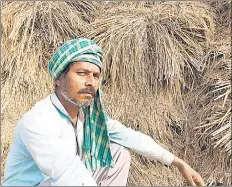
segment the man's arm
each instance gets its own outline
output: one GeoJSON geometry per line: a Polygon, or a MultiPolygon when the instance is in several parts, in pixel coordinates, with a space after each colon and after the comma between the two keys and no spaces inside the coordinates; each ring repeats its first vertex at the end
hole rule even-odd
{"type": "Polygon", "coordinates": [[[155,142],[151,137],[142,133],[138,131],[136,131],[121,124],[119,121],[115,120],[110,120],[108,124],[108,128],[109,132],[110,140],[126,147],[143,156],[152,160],[156,160],[159,161],[164,164],[170,166],[172,163],[174,159],[174,155],[155,142]]]}
{"type": "Polygon", "coordinates": [[[109,121],[108,127],[110,138],[111,141],[115,142],[124,146],[132,150],[137,153],[142,155],[148,158],[153,160],[157,160],[164,164],[169,165],[173,165],[177,167],[182,175],[189,184],[194,185],[198,184],[196,185],[204,186],[205,184],[200,175],[194,170],[185,162],[181,159],[175,156],[167,150],[162,147],[155,142],[151,137],[142,133],[131,129],[126,127],[119,122],[119,121],[110,119],[112,120],[109,121]]]}
{"type": "Polygon", "coordinates": [[[55,130],[50,128],[50,124],[43,124],[42,116],[38,115],[32,119],[26,119],[22,121],[19,125],[19,135],[24,145],[29,152],[39,168],[40,168],[41,172],[47,175],[51,178],[51,185],[56,186],[96,186],[96,183],[82,161],[78,155],[72,154],[68,150],[67,140],[63,139],[58,136],[54,135],[55,130]]]}

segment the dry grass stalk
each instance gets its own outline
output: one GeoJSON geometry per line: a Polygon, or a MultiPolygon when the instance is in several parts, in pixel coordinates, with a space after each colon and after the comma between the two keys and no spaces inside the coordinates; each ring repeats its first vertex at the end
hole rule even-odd
{"type": "Polygon", "coordinates": [[[204,79],[207,80],[204,86],[209,88],[207,93],[208,97],[209,106],[215,106],[212,108],[207,108],[210,112],[208,117],[204,120],[202,122],[197,128],[204,128],[205,132],[210,132],[214,143],[214,147],[222,147],[230,156],[231,154],[231,113],[231,86],[230,82],[231,74],[231,62],[230,45],[231,41],[229,37],[225,38],[221,45],[223,46],[221,49],[220,44],[218,48],[213,48],[218,51],[212,54],[212,61],[209,65],[209,72],[204,75],[204,79]]]}
{"type": "MultiPolygon", "coordinates": [[[[12,132],[17,121],[22,115],[27,110],[37,101],[49,93],[53,86],[46,70],[48,60],[57,46],[64,41],[80,34],[93,38],[102,46],[105,53],[105,81],[104,85],[106,108],[111,117],[119,120],[128,126],[152,136],[155,140],[176,154],[184,158],[206,178],[209,184],[215,184],[220,178],[225,185],[232,184],[228,173],[228,161],[223,153],[208,146],[213,142],[208,138],[211,134],[198,129],[196,133],[190,125],[196,126],[197,121],[202,121],[211,111],[207,108],[203,110],[201,104],[206,105],[204,101],[208,102],[209,96],[205,94],[205,90],[200,90],[196,87],[190,87],[188,81],[195,86],[197,77],[196,73],[204,70],[207,66],[208,60],[204,58],[208,51],[208,43],[214,30],[214,17],[209,7],[199,2],[164,2],[155,4],[144,2],[137,3],[123,2],[129,6],[125,8],[109,2],[108,7],[112,7],[103,14],[105,6],[99,7],[99,13],[93,15],[97,18],[94,22],[84,26],[93,19],[85,16],[96,6],[83,1],[78,8],[78,2],[27,2],[12,2],[3,6],[3,33],[2,50],[3,57],[1,69],[3,74],[2,79],[2,116],[3,120],[2,153],[4,159],[7,154],[12,137],[12,132]],[[191,111],[187,102],[185,109],[173,100],[173,95],[177,95],[187,84],[192,90],[190,100],[186,97],[196,111],[191,111]],[[191,98],[197,98],[198,94],[201,100],[195,103],[191,98]],[[207,143],[207,148],[205,152],[200,149],[207,143]],[[187,79],[186,73],[190,74],[192,82],[187,79]],[[202,132],[203,139],[199,139],[199,131],[202,132]],[[157,95],[150,92],[155,90],[159,90],[157,95]],[[194,112],[198,114],[192,116],[194,112]]],[[[173,167],[171,170],[153,162],[145,161],[143,157],[133,155],[132,171],[128,182],[132,185],[180,185],[184,184],[180,175],[173,167]]],[[[211,105],[206,106],[216,108],[215,103],[210,100],[211,105]]],[[[211,83],[208,78],[204,83],[211,83]]],[[[2,159],[2,167],[6,160],[2,159]]]]}
{"type": "MultiPolygon", "coordinates": [[[[68,4],[64,2],[12,2],[4,6],[2,10],[3,35],[2,46],[2,62],[1,71],[3,75],[1,84],[2,88],[2,105],[1,112],[3,112],[20,89],[22,97],[20,101],[25,102],[27,106],[33,104],[36,97],[42,94],[43,97],[52,87],[46,84],[51,81],[49,78],[47,71],[47,63],[53,52],[60,44],[69,39],[77,37],[84,23],[86,23],[83,19],[84,13],[77,11],[78,4],[81,5],[80,11],[85,11],[83,5],[92,4],[87,2],[85,3],[79,2],[68,4]]],[[[91,6],[86,6],[87,12],[90,10],[91,6]]]]}
{"type": "Polygon", "coordinates": [[[231,86],[228,82],[230,79],[231,74],[230,53],[230,37],[223,32],[224,40],[221,40],[220,35],[212,45],[207,57],[206,56],[207,65],[204,72],[200,75],[199,75],[191,92],[187,93],[184,98],[184,103],[187,109],[187,113],[189,126],[189,134],[187,136],[190,140],[188,153],[190,158],[196,162],[192,162],[196,167],[201,169],[209,185],[231,185],[231,161],[229,158],[231,154],[231,128],[229,124],[231,124],[230,112],[231,108],[230,100],[231,96],[230,94],[231,86]]]}
{"type": "Polygon", "coordinates": [[[220,27],[223,26],[226,28],[229,27],[231,27],[231,1],[227,0],[228,1],[207,1],[208,4],[212,6],[217,15],[218,26],[220,27]]]}
{"type": "Polygon", "coordinates": [[[111,5],[106,4],[105,13],[102,13],[103,7],[98,13],[94,22],[90,24],[83,35],[96,40],[102,47],[105,52],[105,77],[111,85],[117,85],[117,88],[124,90],[133,84],[137,87],[145,87],[141,90],[159,90],[166,86],[170,87],[178,93],[181,88],[185,86],[184,74],[188,73],[193,76],[198,71],[202,71],[206,65],[202,58],[205,54],[205,50],[208,42],[214,32],[214,26],[213,15],[210,11],[209,7],[203,3],[193,2],[184,3],[180,2],[163,2],[148,7],[140,5],[128,7],[120,6],[116,2],[111,5]],[[127,83],[123,82],[122,76],[127,78],[127,83]]]}
{"type": "MultiPolygon", "coordinates": [[[[104,87],[104,93],[103,98],[106,108],[107,113],[114,119],[121,121],[126,126],[144,133],[152,137],[160,144],[172,152],[176,153],[179,151],[173,149],[172,130],[168,125],[173,125],[170,121],[170,115],[175,119],[181,120],[179,119],[185,118],[181,108],[176,106],[173,100],[171,95],[168,96],[164,94],[154,96],[153,94],[145,94],[141,95],[141,93],[132,90],[129,96],[127,92],[121,92],[118,90],[113,91],[112,93],[110,88],[104,87]]],[[[183,185],[183,179],[176,169],[172,167],[168,168],[159,163],[153,162],[155,161],[150,161],[141,156],[132,153],[132,160],[130,172],[129,179],[128,178],[129,185],[134,185],[138,186],[143,185],[183,185]]]]}

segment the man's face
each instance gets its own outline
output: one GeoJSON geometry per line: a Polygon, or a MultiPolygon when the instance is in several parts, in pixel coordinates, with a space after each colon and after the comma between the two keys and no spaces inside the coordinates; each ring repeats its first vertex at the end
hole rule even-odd
{"type": "Polygon", "coordinates": [[[99,87],[101,75],[100,69],[97,65],[87,62],[76,62],[71,65],[69,70],[66,75],[62,75],[56,82],[56,84],[61,93],[65,100],[73,104],[73,105],[81,107],[82,106],[88,106],[94,98],[94,96],[99,87]]]}

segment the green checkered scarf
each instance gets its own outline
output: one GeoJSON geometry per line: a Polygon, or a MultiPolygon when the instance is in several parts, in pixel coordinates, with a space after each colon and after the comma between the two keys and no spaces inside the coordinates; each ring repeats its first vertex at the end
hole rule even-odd
{"type": "MultiPolygon", "coordinates": [[[[82,160],[85,164],[88,170],[93,171],[97,168],[106,166],[111,167],[114,165],[110,149],[110,143],[108,131],[107,127],[107,123],[109,119],[105,113],[103,107],[101,97],[101,84],[98,90],[91,105],[87,107],[83,107],[84,117],[85,115],[84,130],[84,139],[82,160]]],[[[82,38],[77,38],[79,39],[70,40],[66,42],[59,48],[57,50],[50,61],[48,67],[51,76],[55,81],[58,77],[69,64],[73,62],[84,61],[92,63],[102,68],[102,52],[99,46],[93,41],[88,39],[82,38]]]]}

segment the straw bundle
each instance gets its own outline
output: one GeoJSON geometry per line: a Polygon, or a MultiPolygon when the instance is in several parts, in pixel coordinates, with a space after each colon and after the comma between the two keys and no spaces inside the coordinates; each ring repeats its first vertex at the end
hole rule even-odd
{"type": "Polygon", "coordinates": [[[82,12],[77,11],[73,4],[69,5],[64,2],[13,2],[3,7],[3,26],[2,57],[3,55],[1,70],[3,75],[2,78],[2,113],[20,89],[22,100],[17,101],[19,102],[23,101],[26,105],[30,105],[34,98],[35,94],[37,98],[41,94],[41,90],[43,90],[42,98],[46,94],[47,87],[46,83],[50,82],[46,69],[48,61],[56,47],[68,39],[77,37],[82,27],[85,22],[82,17],[83,16],[82,12]]]}
{"type": "Polygon", "coordinates": [[[188,113],[187,112],[189,127],[189,135],[188,133],[189,140],[188,153],[189,159],[194,160],[193,164],[196,168],[200,168],[206,179],[209,185],[231,185],[231,161],[229,158],[231,154],[231,125],[230,110],[231,112],[230,94],[231,86],[229,83],[231,74],[230,53],[230,41],[229,33],[225,32],[221,35],[224,39],[219,35],[212,44],[211,49],[206,58],[207,66],[195,83],[193,90],[184,96],[184,105],[186,106],[188,113]]]}
{"type": "MultiPolygon", "coordinates": [[[[206,83],[202,86],[207,89],[207,93],[208,99],[206,100],[208,107],[208,113],[211,115],[207,115],[207,118],[203,120],[201,124],[196,128],[204,128],[205,132],[211,134],[214,141],[214,147],[223,147],[225,151],[231,155],[231,117],[230,119],[231,105],[230,101],[231,95],[231,86],[230,82],[231,72],[231,57],[230,50],[231,39],[228,37],[222,40],[221,47],[218,41],[219,46],[217,52],[213,51],[213,57],[212,61],[209,65],[208,71],[203,77],[206,83]]],[[[216,49],[214,46],[214,50],[216,49]]]]}
{"type": "Polygon", "coordinates": [[[226,28],[229,27],[231,27],[231,1],[227,0],[228,1],[208,1],[207,3],[213,7],[215,12],[216,12],[217,16],[217,19],[218,23],[217,23],[219,27],[223,27],[222,26],[226,28]]]}
{"type": "MultiPolygon", "coordinates": [[[[2,104],[2,173],[4,168],[5,158],[12,140],[12,132],[18,120],[34,103],[47,95],[53,88],[53,84],[47,72],[47,63],[56,48],[66,40],[80,36],[95,39],[105,52],[103,97],[108,114],[114,119],[118,120],[127,126],[149,135],[166,148],[183,158],[202,174],[208,184],[231,184],[228,156],[217,147],[221,145],[227,151],[228,139],[221,138],[230,131],[227,127],[228,119],[221,121],[220,125],[212,122],[223,118],[229,108],[229,98],[227,85],[229,69],[226,74],[222,73],[222,68],[229,68],[227,52],[222,48],[211,46],[211,41],[214,36],[215,24],[215,17],[209,6],[204,3],[196,2],[112,2],[106,3],[74,2],[16,2],[4,3],[2,10],[3,37],[2,42],[2,64],[1,68],[2,104]],[[209,125],[212,129],[207,129],[204,125],[209,125]],[[183,97],[176,99],[180,93],[183,97]],[[221,124],[223,129],[219,130],[221,124]],[[214,137],[215,141],[210,138],[214,137]]],[[[132,164],[129,179],[129,185],[184,185],[183,179],[175,168],[168,168],[159,163],[147,160],[140,156],[132,154],[132,164]]],[[[225,46],[223,41],[221,47],[225,46]]]]}
{"type": "Polygon", "coordinates": [[[105,77],[111,85],[117,85],[117,89],[126,90],[129,85],[133,84],[137,87],[147,87],[143,91],[148,89],[155,91],[162,89],[167,85],[180,93],[180,89],[185,86],[184,74],[188,73],[190,77],[194,77],[195,72],[204,70],[205,61],[202,61],[208,42],[214,31],[213,15],[210,11],[208,6],[202,3],[192,2],[164,2],[148,7],[142,6],[133,6],[127,7],[121,6],[116,3],[103,7],[97,15],[95,21],[90,24],[90,29],[84,33],[84,36],[95,39],[102,47],[105,53],[105,77]],[[123,82],[123,77],[127,78],[127,83],[123,82]],[[103,8],[105,13],[102,13],[103,8]]]}
{"type": "MultiPolygon", "coordinates": [[[[130,127],[135,130],[142,132],[152,137],[157,142],[167,149],[177,154],[177,150],[173,149],[172,130],[168,127],[177,128],[178,126],[171,123],[170,116],[171,116],[176,120],[181,121],[185,120],[184,114],[180,107],[175,105],[171,95],[161,96],[155,96],[151,94],[143,94],[143,95],[136,93],[136,90],[132,92],[128,96],[127,92],[121,92],[116,89],[113,93],[110,88],[104,88],[104,97],[103,97],[106,108],[107,113],[114,119],[118,120],[128,127],[130,127]]],[[[132,160],[129,178],[128,181],[129,185],[134,185],[138,186],[143,185],[183,185],[183,179],[175,167],[170,168],[166,167],[160,163],[157,163],[153,161],[150,161],[138,155],[132,154],[132,160]]]]}

